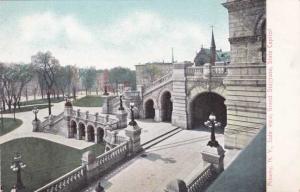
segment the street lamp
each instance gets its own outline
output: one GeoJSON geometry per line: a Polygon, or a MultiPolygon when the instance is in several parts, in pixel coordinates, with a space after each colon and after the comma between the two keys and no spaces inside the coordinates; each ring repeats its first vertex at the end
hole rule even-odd
{"type": "Polygon", "coordinates": [[[133,127],[137,125],[137,124],[134,118],[134,109],[133,111],[134,107],[134,103],[132,101],[130,104],[131,118],[131,122],[130,120],[129,125],[133,126],[133,127]]]}
{"type": "Polygon", "coordinates": [[[209,116],[209,119],[203,124],[209,128],[211,128],[211,136],[210,140],[207,145],[211,147],[218,147],[219,145],[219,144],[215,137],[215,128],[221,126],[221,123],[216,121],[216,117],[212,112],[209,116]]]}
{"type": "Polygon", "coordinates": [[[15,185],[17,190],[23,189],[25,188],[22,182],[21,177],[21,170],[25,168],[26,166],[26,164],[22,162],[21,157],[22,159],[22,157],[20,153],[16,153],[13,159],[12,163],[10,167],[14,173],[15,171],[17,175],[17,178],[16,185],[15,185]]]}
{"type": "Polygon", "coordinates": [[[33,110],[33,112],[35,115],[35,119],[33,120],[37,121],[38,119],[37,118],[37,114],[39,111],[39,109],[35,106],[33,110]]]}
{"type": "Polygon", "coordinates": [[[123,96],[121,93],[119,97],[120,103],[119,111],[120,110],[124,110],[122,98],[123,96]]]}

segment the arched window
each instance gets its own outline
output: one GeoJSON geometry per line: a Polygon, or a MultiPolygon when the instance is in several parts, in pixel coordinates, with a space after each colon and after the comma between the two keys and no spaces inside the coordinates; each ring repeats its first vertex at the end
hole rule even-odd
{"type": "Polygon", "coordinates": [[[261,46],[262,58],[262,62],[264,62],[265,64],[266,60],[266,22],[264,21],[261,27],[261,38],[262,36],[261,41],[261,46]]]}

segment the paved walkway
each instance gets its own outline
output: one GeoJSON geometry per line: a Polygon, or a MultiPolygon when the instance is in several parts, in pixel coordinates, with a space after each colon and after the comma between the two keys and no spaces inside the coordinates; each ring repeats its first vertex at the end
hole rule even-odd
{"type": "MultiPolygon", "coordinates": [[[[19,127],[12,131],[2,136],[0,136],[0,144],[7,142],[14,139],[28,137],[34,137],[52,141],[61,144],[71,147],[79,149],[83,149],[90,146],[94,144],[94,143],[73,139],[66,139],[65,137],[57,135],[45,133],[37,132],[32,132],[32,120],[34,119],[34,115],[32,111],[26,111],[28,112],[24,112],[16,113],[16,118],[21,119],[24,123],[19,127]]],[[[59,102],[61,103],[53,103],[52,112],[53,116],[61,113],[64,109],[64,102],[59,102]]],[[[46,109],[40,109],[38,114],[38,118],[42,121],[44,121],[46,116],[48,116],[48,108],[44,108],[46,109]]],[[[13,114],[5,114],[2,116],[7,117],[13,117],[13,114]]]]}
{"type": "MultiPolygon", "coordinates": [[[[90,146],[94,144],[94,143],[81,140],[73,139],[68,139],[62,136],[47,133],[37,132],[32,132],[32,122],[34,115],[31,111],[26,112],[16,113],[16,118],[20,119],[24,122],[20,127],[0,137],[0,144],[7,142],[14,139],[28,137],[33,137],[40,138],[61,144],[71,147],[79,149],[83,149],[90,146]]],[[[142,130],[141,143],[144,143],[154,138],[175,128],[175,126],[173,126],[169,123],[159,122],[155,122],[152,120],[137,120],[138,124],[143,128],[142,130]]],[[[59,103],[53,103],[52,112],[53,116],[59,114],[64,111],[64,101],[59,103]]],[[[91,113],[97,113],[95,112],[101,113],[102,110],[101,107],[78,107],[74,106],[73,109],[76,110],[79,108],[83,112],[88,110],[91,113]]],[[[48,108],[39,110],[38,117],[42,122],[48,116],[48,108]]],[[[13,114],[5,114],[4,117],[13,117],[13,114]]],[[[125,135],[124,130],[120,130],[119,135],[125,135]]],[[[84,96],[83,94],[78,97],[84,96]]]]}
{"type": "MultiPolygon", "coordinates": [[[[121,167],[102,178],[101,180],[106,192],[118,192],[122,191],[139,192],[143,191],[148,192],[161,192],[170,181],[177,178],[184,179],[190,178],[193,171],[203,168],[203,163],[200,151],[207,143],[210,137],[210,133],[208,132],[193,130],[183,130],[175,135],[150,148],[144,152],[145,156],[139,156],[122,165],[121,167]]],[[[240,150],[226,150],[225,163],[226,168],[230,163],[238,154],[240,150]]],[[[217,139],[221,145],[224,143],[224,139],[223,135],[218,134],[217,139]]],[[[95,188],[96,182],[87,189],[83,190],[85,192],[91,192],[95,188]]]]}

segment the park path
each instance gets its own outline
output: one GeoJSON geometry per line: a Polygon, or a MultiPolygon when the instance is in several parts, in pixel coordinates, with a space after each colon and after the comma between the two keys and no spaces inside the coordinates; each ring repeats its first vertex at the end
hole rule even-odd
{"type": "MultiPolygon", "coordinates": [[[[34,119],[34,115],[32,111],[26,111],[28,112],[24,112],[16,113],[16,118],[23,120],[23,124],[19,127],[12,131],[7,133],[7,134],[0,136],[0,144],[7,142],[11,140],[21,138],[28,137],[32,137],[39,138],[51,141],[71,147],[79,149],[83,149],[92,145],[93,145],[93,143],[80,140],[72,139],[66,139],[65,137],[58,135],[51,134],[47,133],[35,132],[32,131],[32,120],[34,119]]],[[[64,102],[59,102],[61,103],[53,103],[52,112],[53,115],[57,115],[62,112],[63,112],[64,108],[64,102]]],[[[42,121],[46,120],[45,119],[48,115],[48,108],[44,108],[46,109],[40,109],[38,114],[38,118],[42,121]]],[[[10,117],[13,118],[13,114],[5,114],[2,116],[6,117],[10,117]]],[[[80,98],[84,95],[79,95],[80,98]]]]}
{"type": "MultiPolygon", "coordinates": [[[[100,179],[103,187],[104,187],[106,192],[118,192],[122,191],[139,192],[143,191],[148,192],[161,192],[170,181],[174,179],[185,179],[190,178],[195,171],[203,170],[203,162],[201,154],[202,148],[206,145],[210,138],[210,133],[208,132],[196,130],[182,130],[182,131],[146,150],[142,156],[138,156],[122,165],[114,171],[100,179]]],[[[225,163],[225,169],[239,153],[239,150],[230,150],[226,149],[225,163]]],[[[224,135],[218,133],[216,137],[220,144],[224,145],[224,135]]],[[[95,188],[96,182],[82,191],[83,192],[92,192],[95,188]]]]}
{"type": "MultiPolygon", "coordinates": [[[[10,141],[10,140],[27,137],[32,137],[44,139],[78,149],[83,149],[89,147],[95,143],[75,139],[71,138],[68,139],[62,136],[47,133],[37,132],[32,132],[32,120],[34,119],[34,115],[32,111],[24,112],[16,113],[16,118],[20,119],[24,122],[21,126],[10,132],[4,135],[0,136],[0,144],[10,141]]],[[[160,122],[156,122],[149,120],[137,120],[138,124],[142,127],[141,144],[154,138],[175,128],[177,128],[169,123],[160,122]]],[[[52,112],[53,115],[57,115],[64,111],[64,101],[59,103],[53,103],[52,112]]],[[[101,113],[102,110],[101,107],[75,107],[74,105],[73,109],[76,110],[79,108],[83,112],[87,110],[91,113],[97,113],[95,112],[101,113]]],[[[44,109],[40,109],[38,114],[38,118],[42,121],[48,116],[48,109],[46,108],[44,109]]],[[[13,117],[13,114],[4,114],[4,117],[13,117]]],[[[120,135],[124,135],[124,130],[120,130],[120,135]]],[[[79,98],[84,96],[86,95],[79,95],[79,98]]]]}

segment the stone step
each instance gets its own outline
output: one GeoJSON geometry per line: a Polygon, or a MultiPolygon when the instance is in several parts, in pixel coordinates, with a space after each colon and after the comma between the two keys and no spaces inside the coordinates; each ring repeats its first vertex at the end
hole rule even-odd
{"type": "Polygon", "coordinates": [[[172,130],[165,133],[153,139],[142,144],[142,146],[144,150],[148,149],[153,146],[165,140],[178,133],[182,131],[182,129],[178,127],[173,129],[172,130]]]}

